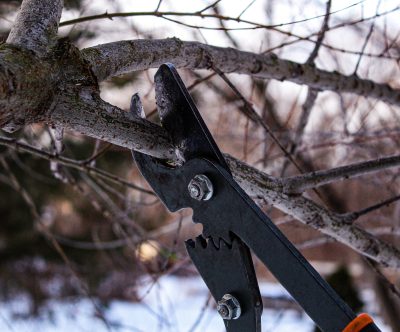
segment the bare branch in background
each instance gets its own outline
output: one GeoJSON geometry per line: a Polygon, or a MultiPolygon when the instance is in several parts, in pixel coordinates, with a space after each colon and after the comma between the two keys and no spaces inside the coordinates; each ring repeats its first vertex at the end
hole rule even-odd
{"type": "MultiPolygon", "coordinates": [[[[281,23],[268,25],[247,20],[242,19],[240,18],[243,14],[255,1],[250,2],[240,14],[236,17],[231,17],[218,14],[205,14],[204,12],[218,5],[221,0],[218,0],[213,3],[198,11],[192,12],[181,12],[175,11],[161,12],[157,10],[148,12],[120,12],[110,13],[106,12],[102,14],[87,16],[61,22],[59,27],[91,21],[105,19],[110,19],[118,17],[150,16],[153,16],[165,18],[169,16],[191,17],[195,16],[203,18],[214,18],[226,21],[232,21],[249,24],[249,25],[253,26],[247,29],[269,29],[302,23],[321,18],[326,16],[326,14],[318,15],[308,18],[281,23]]],[[[332,14],[340,12],[355,6],[360,3],[355,3],[332,12],[332,14]]]]}
{"type": "Polygon", "coordinates": [[[94,307],[99,319],[103,322],[108,330],[110,330],[108,321],[105,316],[101,307],[96,300],[90,294],[88,285],[85,281],[73,267],[73,265],[63,249],[60,245],[56,239],[48,230],[46,226],[42,223],[42,219],[33,200],[31,196],[20,183],[10,168],[4,157],[0,156],[0,163],[4,168],[8,174],[10,178],[12,185],[17,192],[19,192],[23,199],[27,204],[36,223],[36,230],[47,238],[50,243],[69,269],[72,275],[76,280],[80,290],[84,296],[88,298],[92,303],[94,307]]]}
{"type": "Polygon", "coordinates": [[[318,34],[318,37],[315,46],[306,62],[308,64],[313,64],[318,56],[319,50],[323,41],[325,37],[325,33],[329,30],[329,20],[331,12],[331,0],[328,0],[326,6],[326,12],[324,20],[321,28],[318,34]]]}
{"type": "Polygon", "coordinates": [[[354,74],[357,74],[358,69],[361,61],[363,57],[363,54],[367,45],[374,30],[374,24],[371,24],[369,31],[365,39],[364,43],[362,47],[360,56],[359,57],[356,65],[354,70],[354,74]]]}
{"type": "Polygon", "coordinates": [[[117,184],[119,184],[132,189],[137,190],[150,195],[154,195],[154,193],[138,186],[119,177],[113,174],[107,172],[98,168],[90,166],[87,159],[80,161],[68,158],[55,154],[50,153],[25,143],[19,142],[14,139],[9,138],[0,136],[0,145],[6,146],[18,152],[25,152],[44,159],[51,161],[55,161],[60,164],[68,167],[73,168],[90,175],[94,175],[117,184]]]}
{"type": "Polygon", "coordinates": [[[367,214],[379,209],[383,208],[381,207],[386,207],[395,202],[399,200],[400,200],[400,195],[396,195],[396,196],[390,198],[366,208],[361,209],[361,210],[345,214],[344,216],[349,222],[353,222],[360,217],[367,214]]]}
{"type": "Polygon", "coordinates": [[[318,171],[297,176],[282,179],[283,185],[283,192],[290,194],[299,193],[303,192],[308,189],[314,188],[334,182],[351,178],[357,176],[359,176],[386,169],[392,167],[400,166],[400,156],[396,155],[377,159],[334,168],[327,170],[318,171]]]}
{"type": "MultiPolygon", "coordinates": [[[[308,123],[312,109],[318,96],[318,90],[313,89],[309,87],[307,92],[307,96],[305,101],[302,107],[302,112],[298,123],[294,133],[293,143],[291,145],[289,151],[290,155],[295,155],[297,151],[297,146],[301,144],[302,137],[305,129],[308,123]]],[[[306,62],[306,64],[315,66],[315,60],[318,56],[319,51],[322,43],[329,28],[329,22],[331,6],[331,0],[328,0],[326,6],[326,14],[315,45],[313,49],[306,62]]],[[[288,161],[283,165],[281,174],[284,175],[288,165],[288,161]]]]}
{"type": "MultiPolygon", "coordinates": [[[[145,12],[107,13],[79,18],[68,21],[61,22],[60,26],[66,26],[83,22],[102,19],[111,19],[114,17],[125,17],[150,16],[159,17],[174,23],[198,30],[200,29],[213,30],[220,30],[224,32],[239,30],[245,30],[266,29],[295,39],[281,44],[263,52],[264,54],[283,47],[295,44],[301,41],[306,41],[315,44],[314,36],[318,36],[319,32],[313,33],[307,36],[302,36],[289,31],[283,30],[277,27],[290,26],[295,24],[309,21],[323,17],[325,18],[326,14],[313,17],[297,21],[293,21],[274,25],[268,25],[240,19],[236,17],[223,16],[216,12],[213,14],[203,14],[200,12],[162,12],[156,11],[154,12],[145,12]],[[196,17],[216,19],[220,22],[231,21],[247,24],[251,26],[238,28],[226,28],[224,24],[220,24],[220,27],[197,26],[186,23],[170,18],[175,16],[182,17],[196,17]]],[[[396,57],[381,53],[375,54],[367,52],[363,53],[349,49],[345,49],[321,42],[321,46],[333,51],[355,55],[362,55],[370,57],[391,59],[396,60],[396,57]]],[[[328,30],[333,30],[358,24],[385,16],[400,10],[400,6],[378,13],[370,17],[364,17],[355,21],[342,23],[333,26],[328,30]]],[[[358,5],[356,3],[341,9],[331,12],[331,15],[358,5]]]]}
{"type": "Polygon", "coordinates": [[[262,118],[255,110],[253,107],[247,100],[225,75],[225,74],[221,72],[218,68],[213,68],[218,74],[227,84],[244,104],[244,111],[243,112],[248,119],[252,120],[263,128],[273,140],[286,157],[291,161],[300,172],[302,171],[300,167],[292,157],[291,155],[280,142],[266,123],[262,118]]]}

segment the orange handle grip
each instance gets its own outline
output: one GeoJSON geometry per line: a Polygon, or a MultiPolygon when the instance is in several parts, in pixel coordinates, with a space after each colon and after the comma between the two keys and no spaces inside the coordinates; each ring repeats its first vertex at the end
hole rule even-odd
{"type": "Polygon", "coordinates": [[[369,325],[374,323],[373,319],[367,314],[363,313],[358,316],[346,326],[343,332],[362,332],[363,329],[369,325]]]}

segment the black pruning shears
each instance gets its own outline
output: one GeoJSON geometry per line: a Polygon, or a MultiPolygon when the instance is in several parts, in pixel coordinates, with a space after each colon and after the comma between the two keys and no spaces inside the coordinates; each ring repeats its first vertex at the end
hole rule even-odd
{"type": "Polygon", "coordinates": [[[162,160],[134,151],[133,156],[141,173],[164,204],[172,212],[185,208],[193,208],[193,222],[203,224],[203,233],[195,239],[186,241],[186,248],[193,262],[209,289],[217,304],[217,310],[223,319],[227,332],[261,332],[261,324],[262,302],[252,260],[250,249],[264,264],[318,326],[323,332],[373,332],[380,331],[368,314],[362,314],[357,316],[336,293],[274,224],[249,197],[234,180],[223,155],[218,148],[175,68],[170,64],[163,64],[158,70],[155,76],[156,99],[161,123],[169,134],[174,145],[181,151],[184,161],[183,165],[174,166],[162,160]]]}

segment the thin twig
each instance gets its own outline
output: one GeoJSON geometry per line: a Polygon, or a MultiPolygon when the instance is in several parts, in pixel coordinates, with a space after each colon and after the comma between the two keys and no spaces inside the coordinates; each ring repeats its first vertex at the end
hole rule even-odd
{"type": "Polygon", "coordinates": [[[223,0],[216,0],[216,1],[208,6],[207,6],[201,10],[195,13],[201,14],[209,9],[214,8],[216,6],[217,6],[218,3],[222,1],[223,0]]]}
{"type": "Polygon", "coordinates": [[[353,73],[356,74],[358,70],[360,64],[363,57],[364,52],[366,47],[373,32],[374,28],[374,24],[375,23],[371,24],[369,31],[366,37],[360,52],[360,54],[357,62],[353,73]]]}
{"type": "Polygon", "coordinates": [[[280,142],[269,127],[263,120],[261,116],[257,113],[253,107],[234,85],[232,83],[223,72],[221,72],[218,68],[214,67],[213,68],[218,74],[226,83],[243,103],[245,108],[239,110],[245,110],[245,114],[248,118],[261,126],[270,136],[278,146],[284,154],[295,166],[301,173],[302,171],[301,167],[297,163],[290,154],[280,142]]]}
{"type": "Polygon", "coordinates": [[[112,145],[111,143],[106,143],[101,149],[97,151],[94,152],[92,156],[85,160],[81,161],[80,162],[85,165],[91,164],[91,166],[93,166],[92,163],[94,161],[105,153],[110,149],[112,145]]]}
{"type": "Polygon", "coordinates": [[[39,149],[30,145],[23,143],[11,138],[4,137],[0,137],[0,145],[6,146],[15,150],[29,153],[43,159],[56,161],[61,164],[78,170],[88,174],[93,174],[102,178],[109,181],[137,190],[150,195],[155,195],[152,191],[142,188],[115,175],[107,172],[103,170],[86,165],[85,161],[78,161],[61,156],[58,156],[48,152],[39,149]]]}
{"type": "Polygon", "coordinates": [[[316,57],[317,59],[318,53],[326,33],[329,29],[329,20],[331,13],[330,11],[331,7],[331,0],[328,0],[326,6],[326,12],[324,20],[321,28],[318,34],[318,37],[313,50],[307,60],[306,63],[310,64],[315,62],[316,57]]]}
{"type": "Polygon", "coordinates": [[[386,157],[368,161],[356,163],[327,170],[313,172],[297,176],[290,177],[283,179],[283,191],[286,193],[300,193],[308,189],[315,188],[340,180],[348,179],[354,177],[363,175],[389,168],[400,166],[400,155],[396,155],[394,156],[386,157]]]}
{"type": "Polygon", "coordinates": [[[240,20],[241,16],[254,4],[256,0],[252,0],[242,11],[238,16],[237,19],[240,20]]]}
{"type": "MultiPolygon", "coordinates": [[[[303,134],[306,127],[312,110],[314,106],[316,100],[318,96],[318,92],[316,89],[308,88],[306,100],[302,106],[302,111],[295,133],[294,138],[291,145],[289,149],[290,155],[296,155],[297,148],[301,143],[303,134]]],[[[315,64],[315,59],[316,59],[325,35],[329,28],[329,23],[331,4],[331,0],[328,0],[326,6],[326,14],[322,25],[319,33],[317,41],[313,49],[306,62],[306,64],[313,65],[315,64]]],[[[281,176],[283,176],[289,163],[285,162],[282,167],[281,176]]]]}
{"type": "MultiPolygon", "coordinates": [[[[274,25],[265,25],[248,21],[230,17],[214,14],[183,13],[177,12],[138,12],[116,13],[108,13],[78,18],[73,20],[61,22],[60,27],[98,19],[109,19],[115,17],[146,16],[153,16],[162,18],[178,24],[184,25],[191,28],[200,29],[229,31],[240,30],[269,29],[297,39],[280,45],[281,46],[274,47],[274,49],[289,45],[301,41],[316,43],[312,38],[313,36],[318,35],[318,32],[305,37],[283,30],[278,29],[277,27],[298,23],[317,18],[323,17],[326,15],[322,15],[307,19],[274,25]],[[239,28],[211,27],[203,27],[181,22],[167,17],[165,16],[196,16],[204,18],[214,18],[220,20],[233,21],[241,23],[246,23],[252,25],[251,27],[239,28]]],[[[394,8],[371,17],[358,20],[352,22],[339,24],[330,28],[329,30],[333,30],[348,25],[357,24],[383,16],[400,10],[400,6],[394,8]]],[[[359,51],[348,50],[332,46],[321,42],[321,45],[331,50],[349,54],[360,55],[359,51]]],[[[398,58],[388,55],[384,55],[380,53],[377,54],[364,53],[364,56],[373,57],[393,59],[397,59],[398,58]]],[[[262,52],[264,53],[271,52],[272,49],[262,52]]],[[[331,14],[337,13],[338,11],[331,12],[331,14]]],[[[341,10],[349,8],[347,7],[341,10]]]]}
{"type": "Polygon", "coordinates": [[[366,214],[370,213],[383,207],[386,207],[395,202],[399,200],[400,200],[400,195],[395,196],[378,203],[358,211],[352,212],[344,215],[346,219],[350,222],[353,222],[360,217],[366,214]]]}
{"type": "Polygon", "coordinates": [[[155,12],[158,12],[163,0],[159,0],[158,4],[156,8],[155,12]]]}
{"type": "Polygon", "coordinates": [[[378,276],[389,289],[390,291],[400,299],[400,290],[392,283],[391,283],[381,271],[374,261],[366,257],[364,257],[365,260],[372,269],[378,276]]]}
{"type": "MultiPolygon", "coordinates": [[[[73,25],[84,22],[102,19],[111,19],[117,17],[147,16],[165,17],[168,16],[195,16],[203,18],[216,18],[229,21],[233,21],[241,23],[245,23],[253,26],[251,29],[268,28],[266,29],[282,27],[295,24],[302,23],[321,18],[327,14],[322,14],[307,18],[293,21],[276,24],[267,25],[237,18],[221,15],[207,14],[202,13],[209,8],[211,8],[216,5],[219,1],[217,1],[199,12],[182,12],[170,11],[162,12],[156,11],[144,12],[120,12],[110,13],[106,12],[102,14],[92,15],[78,18],[61,22],[59,26],[61,27],[69,25],[73,25]]],[[[363,0],[330,13],[332,14],[337,13],[351,8],[359,4],[365,0],[363,0]]]]}
{"type": "Polygon", "coordinates": [[[188,331],[191,332],[195,332],[199,326],[199,325],[204,317],[206,312],[206,310],[210,304],[210,302],[212,298],[211,293],[208,293],[207,299],[206,300],[200,311],[200,312],[195,321],[191,327],[188,331]]]}

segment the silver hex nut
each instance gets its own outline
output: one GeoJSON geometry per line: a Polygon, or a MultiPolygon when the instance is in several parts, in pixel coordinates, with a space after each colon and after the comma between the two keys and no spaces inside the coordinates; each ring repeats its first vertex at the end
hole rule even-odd
{"type": "Polygon", "coordinates": [[[208,200],[212,197],[213,193],[213,186],[211,180],[206,176],[202,174],[198,175],[197,175],[189,182],[188,186],[188,190],[191,197],[199,201],[204,201],[208,200]]]}
{"type": "Polygon", "coordinates": [[[237,319],[240,317],[241,313],[241,307],[239,302],[233,295],[229,294],[225,294],[219,302],[218,300],[217,306],[217,310],[220,315],[224,320],[228,320],[237,319]]]}

